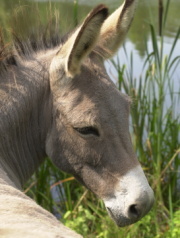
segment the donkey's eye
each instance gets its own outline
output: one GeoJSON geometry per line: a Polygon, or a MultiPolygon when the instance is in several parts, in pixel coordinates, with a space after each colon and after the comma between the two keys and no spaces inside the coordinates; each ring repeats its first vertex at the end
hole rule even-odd
{"type": "Polygon", "coordinates": [[[99,136],[99,131],[94,127],[88,126],[90,127],[84,127],[80,128],[74,127],[74,129],[78,132],[83,135],[92,135],[99,136]]]}

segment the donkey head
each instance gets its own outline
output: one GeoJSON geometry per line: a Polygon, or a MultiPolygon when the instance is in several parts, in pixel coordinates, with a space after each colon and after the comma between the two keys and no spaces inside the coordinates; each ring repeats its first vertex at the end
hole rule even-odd
{"type": "Polygon", "coordinates": [[[123,40],[132,20],[135,7],[135,0],[126,0],[123,6],[118,9],[111,15],[107,17],[108,12],[106,6],[100,5],[91,12],[86,18],[82,25],[77,28],[59,48],[51,63],[50,70],[50,79],[52,99],[53,106],[52,109],[53,116],[52,123],[47,140],[46,150],[48,155],[58,167],[64,171],[71,173],[89,189],[103,199],[110,215],[119,226],[124,226],[136,222],[149,211],[153,203],[153,193],[146,179],[133,150],[129,133],[129,126],[128,122],[130,103],[129,98],[118,91],[108,76],[103,65],[103,60],[112,56],[116,51],[123,40]]]}

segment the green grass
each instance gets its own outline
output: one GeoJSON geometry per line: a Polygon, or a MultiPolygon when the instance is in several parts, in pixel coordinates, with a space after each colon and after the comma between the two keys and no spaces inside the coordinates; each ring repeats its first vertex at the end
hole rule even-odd
{"type": "MultiPolygon", "coordinates": [[[[128,65],[121,65],[118,60],[118,63],[112,62],[118,74],[118,86],[120,90],[130,95],[133,101],[131,111],[131,132],[133,144],[142,166],[155,193],[156,202],[153,208],[149,214],[137,223],[125,228],[118,228],[108,216],[104,207],[104,204],[72,178],[71,176],[60,171],[48,160],[43,164],[28,183],[26,192],[41,205],[52,212],[57,211],[61,214],[61,221],[66,225],[80,233],[87,238],[119,238],[123,237],[130,238],[176,238],[180,237],[180,213],[178,209],[180,205],[179,195],[177,190],[178,172],[180,165],[180,118],[178,114],[178,108],[180,108],[180,89],[174,89],[173,74],[180,63],[180,57],[173,58],[173,53],[176,48],[177,42],[180,36],[180,28],[178,30],[170,51],[168,55],[164,55],[164,32],[168,15],[170,0],[167,0],[165,5],[161,39],[156,35],[155,28],[151,23],[149,29],[151,37],[152,51],[147,48],[141,76],[137,79],[133,77],[133,68],[135,63],[133,59],[133,53],[129,56],[125,50],[128,61],[128,65]],[[61,201],[55,202],[52,197],[51,186],[56,181],[62,181],[56,186],[61,197],[61,201]]],[[[76,0],[74,11],[75,25],[77,22],[78,5],[76,0]]]]}

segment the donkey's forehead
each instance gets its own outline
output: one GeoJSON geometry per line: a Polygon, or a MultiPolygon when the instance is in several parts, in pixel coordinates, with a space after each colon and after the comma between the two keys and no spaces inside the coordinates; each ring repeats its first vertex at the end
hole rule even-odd
{"type": "MultiPolygon", "coordinates": [[[[81,73],[71,80],[70,84],[66,89],[64,95],[64,99],[65,105],[64,110],[66,110],[66,115],[72,115],[77,113],[80,115],[86,116],[94,120],[104,117],[104,119],[108,119],[113,114],[114,116],[119,115],[119,113],[123,111],[123,114],[128,116],[130,102],[129,97],[121,93],[116,87],[107,74],[102,62],[95,62],[89,57],[83,64],[81,69],[81,73]]],[[[58,100],[60,100],[62,104],[62,97],[58,100]]]]}
{"type": "MultiPolygon", "coordinates": [[[[124,105],[129,106],[129,105],[131,101],[130,97],[120,92],[112,81],[107,73],[103,62],[99,56],[95,55],[95,58],[93,54],[93,57],[90,56],[84,63],[82,67],[81,74],[77,76],[78,80],[77,81],[79,82],[74,82],[77,86],[82,87],[81,92],[86,92],[87,94],[91,94],[91,98],[95,100],[101,98],[107,101],[111,104],[114,104],[114,106],[120,104],[117,102],[121,102],[121,105],[124,105]]],[[[104,100],[100,100],[99,102],[103,101],[104,100]]]]}

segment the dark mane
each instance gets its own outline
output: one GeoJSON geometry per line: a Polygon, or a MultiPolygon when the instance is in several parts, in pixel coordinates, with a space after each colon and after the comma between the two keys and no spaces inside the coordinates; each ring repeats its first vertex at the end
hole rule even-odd
{"type": "Polygon", "coordinates": [[[18,58],[22,58],[27,57],[33,53],[41,50],[45,50],[50,49],[57,46],[61,44],[66,40],[69,35],[69,34],[64,35],[66,36],[61,37],[59,28],[59,24],[57,24],[58,20],[57,18],[52,18],[54,19],[50,19],[47,25],[42,25],[38,24],[37,28],[32,30],[34,31],[27,36],[22,38],[21,34],[18,34],[15,30],[11,29],[11,42],[5,43],[4,38],[3,29],[0,29],[0,73],[5,70],[6,72],[10,65],[17,65],[18,59],[18,58]]]}
{"type": "MultiPolygon", "coordinates": [[[[12,24],[11,25],[10,30],[7,30],[0,28],[0,73],[8,71],[8,68],[13,65],[18,65],[19,59],[26,59],[35,52],[42,50],[46,50],[51,49],[64,43],[67,39],[76,29],[72,31],[70,30],[69,25],[67,30],[65,36],[62,32],[59,16],[56,12],[56,9],[52,10],[53,9],[48,9],[48,15],[46,23],[40,19],[39,14],[40,16],[40,11],[37,7],[35,10],[36,17],[38,15],[36,22],[30,23],[26,20],[26,14],[28,14],[27,9],[23,8],[22,12],[14,15],[12,14],[11,20],[12,24]],[[12,40],[5,40],[4,33],[8,33],[6,32],[10,32],[9,38],[12,40]],[[25,24],[29,31],[24,32],[24,28],[20,25],[23,20],[23,24],[25,24]],[[20,14],[20,19],[21,21],[17,20],[20,14]]],[[[103,57],[104,57],[104,53],[108,54],[111,52],[107,49],[103,47],[103,51],[100,47],[94,51],[103,57]]]]}

